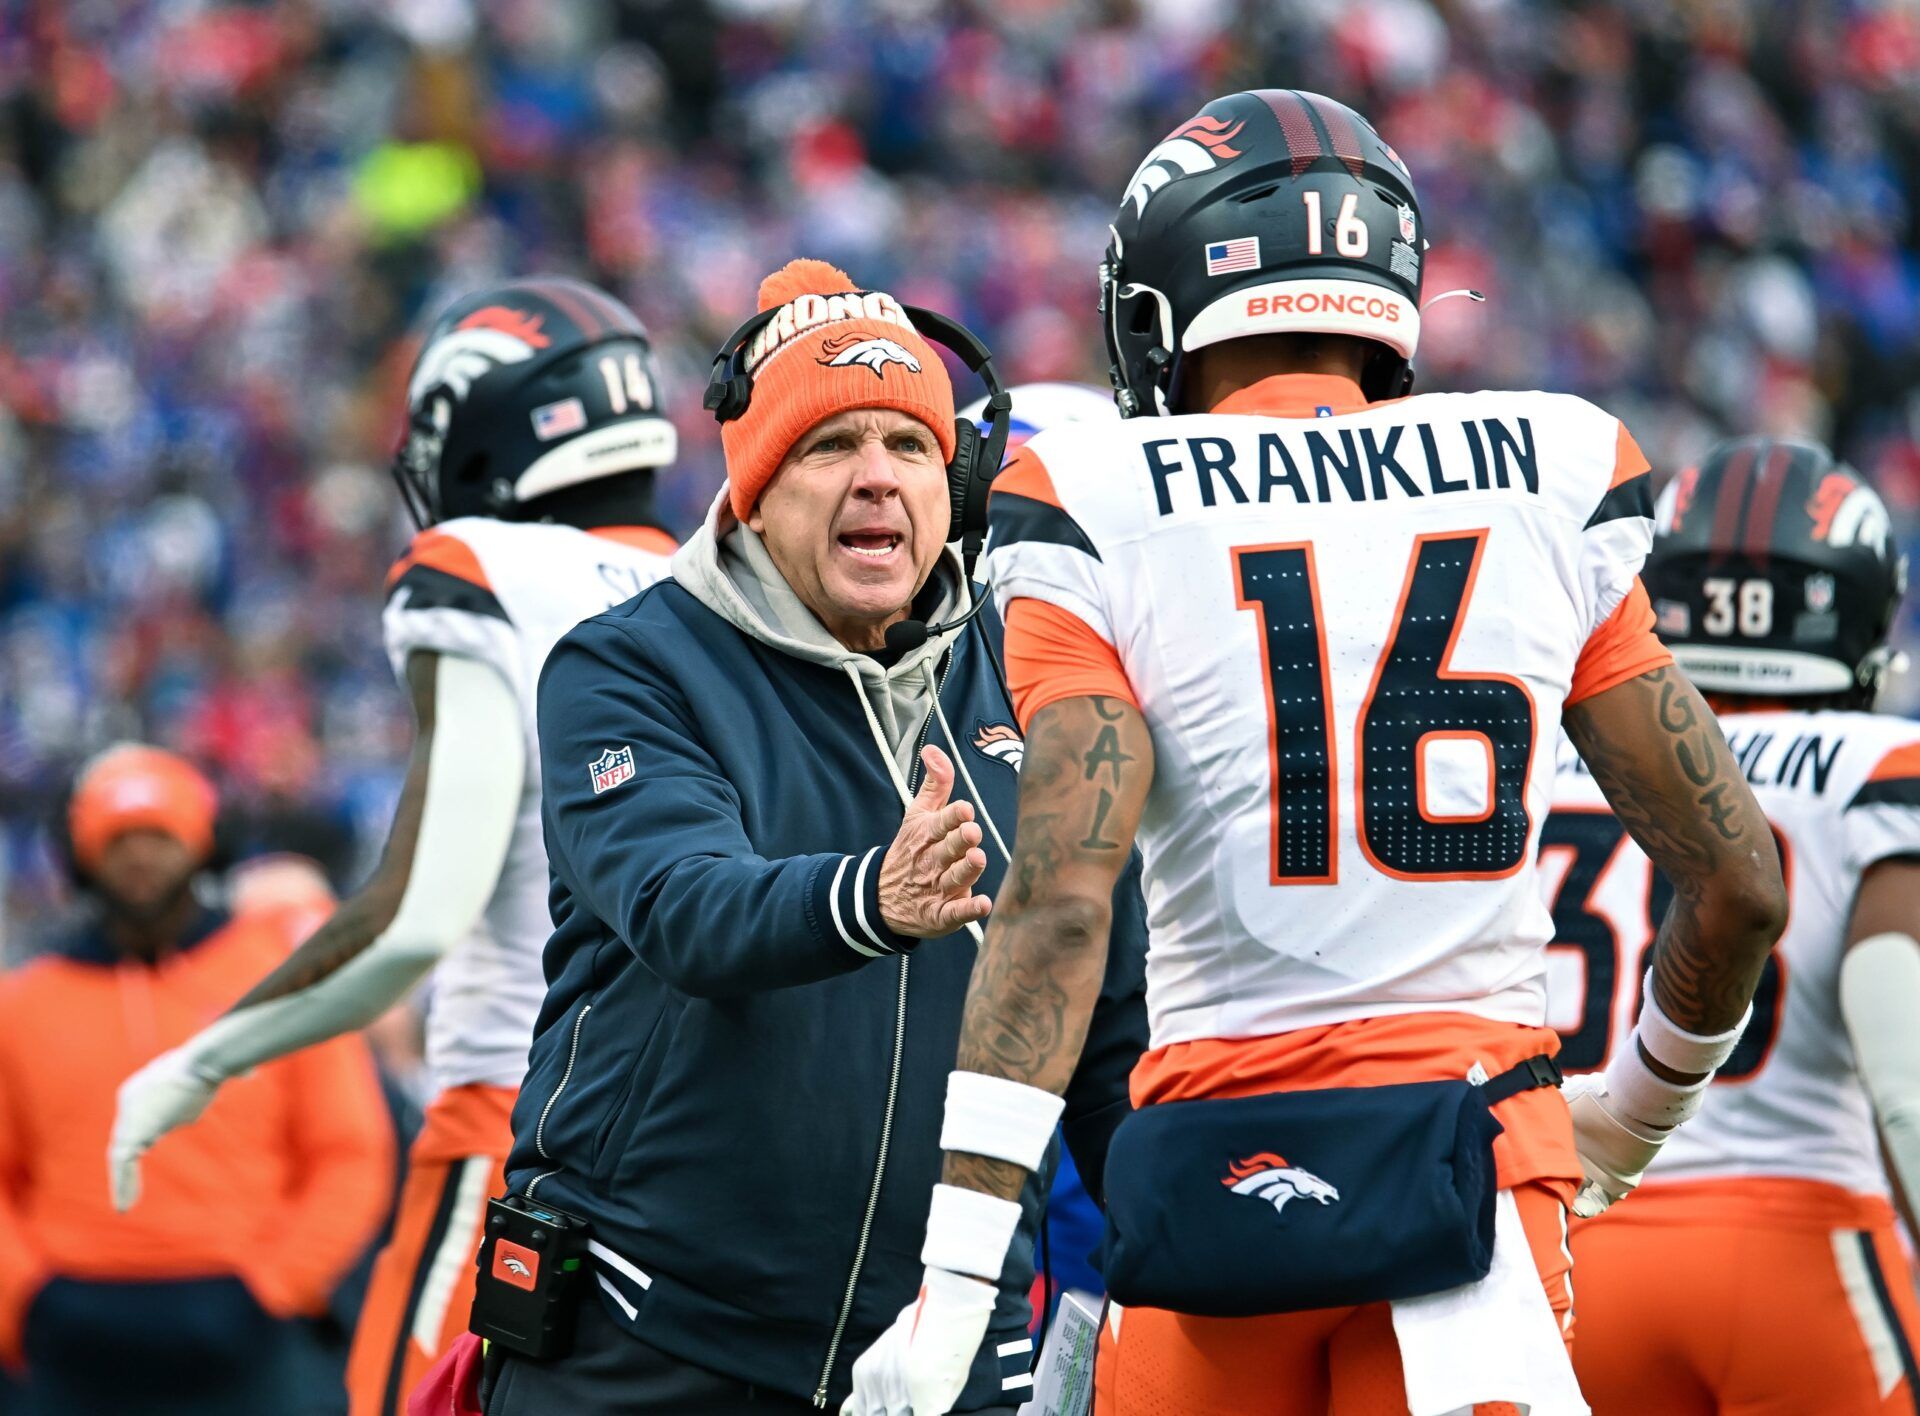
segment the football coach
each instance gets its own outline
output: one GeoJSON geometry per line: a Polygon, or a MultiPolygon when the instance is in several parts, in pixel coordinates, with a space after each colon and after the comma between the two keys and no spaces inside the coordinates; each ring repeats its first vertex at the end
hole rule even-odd
{"type": "MultiPolygon", "coordinates": [[[[922,1238],[941,1154],[938,1133],[980,921],[1002,882],[1022,754],[994,659],[1000,630],[990,611],[963,621],[974,595],[955,551],[950,470],[964,480],[968,456],[999,458],[956,423],[953,392],[929,333],[977,366],[986,356],[959,327],[855,286],[831,265],[797,260],[761,284],[760,312],[721,352],[707,405],[721,418],[729,484],[665,581],[571,631],[546,662],[537,708],[555,929],[545,957],[549,985],[514,1120],[509,1197],[589,1226],[576,1328],[566,1357],[493,1357],[483,1381],[488,1416],[838,1411],[853,1362],[920,1289],[922,1238]]],[[[1147,1039],[1141,992],[1146,930],[1134,876],[1116,898],[1113,962],[1061,1126],[1096,1196],[1108,1137],[1127,1107],[1126,1077],[1147,1039]]],[[[1030,1253],[1046,1178],[1032,1187],[985,1341],[956,1411],[1008,1415],[1028,1395],[1030,1253]]]]}

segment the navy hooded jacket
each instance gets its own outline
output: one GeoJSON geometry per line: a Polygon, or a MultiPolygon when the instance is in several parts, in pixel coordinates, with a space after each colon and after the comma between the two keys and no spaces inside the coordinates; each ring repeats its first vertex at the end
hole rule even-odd
{"type": "MultiPolygon", "coordinates": [[[[837,1410],[849,1389],[851,1364],[918,1292],[924,1223],[942,1160],[938,1133],[976,946],[965,932],[918,942],[897,937],[879,919],[876,879],[903,810],[855,681],[745,633],[672,579],[571,631],[548,658],[539,692],[539,735],[555,929],[544,960],[549,984],[515,1115],[509,1189],[590,1219],[598,1290],[614,1317],[645,1342],[699,1366],[837,1410]]],[[[1108,1138],[1128,1109],[1127,1075],[1146,1043],[1143,979],[1145,927],[1136,863],[1117,891],[1109,967],[1081,1066],[1067,1097],[1063,1133],[1096,1196],[1108,1138]]],[[[920,732],[971,771],[954,786],[1011,837],[1016,811],[1018,749],[1011,708],[987,654],[1000,629],[989,611],[926,658],[953,741],[930,712],[920,732]]],[[[1026,1222],[1004,1266],[1000,1306],[957,1411],[1016,1404],[1024,1398],[1033,1238],[1046,1176],[1029,1185],[1026,1222]]],[[[983,893],[997,894],[1006,864],[989,836],[983,893]]]]}

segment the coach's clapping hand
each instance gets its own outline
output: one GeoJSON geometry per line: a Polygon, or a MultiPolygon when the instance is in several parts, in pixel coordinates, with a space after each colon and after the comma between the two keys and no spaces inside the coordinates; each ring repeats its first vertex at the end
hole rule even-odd
{"type": "Polygon", "coordinates": [[[975,821],[972,803],[948,801],[954,779],[954,765],[941,749],[930,745],[922,749],[924,780],[883,860],[878,885],[880,909],[885,923],[898,933],[919,939],[943,936],[987,916],[992,900],[972,892],[986,867],[981,828],[975,821]]]}

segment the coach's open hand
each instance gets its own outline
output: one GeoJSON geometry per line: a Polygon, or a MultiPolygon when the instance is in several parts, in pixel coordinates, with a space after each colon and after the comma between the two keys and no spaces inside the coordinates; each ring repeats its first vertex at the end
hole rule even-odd
{"type": "Polygon", "coordinates": [[[972,893],[986,867],[986,856],[980,846],[982,836],[971,802],[948,802],[954,779],[954,765],[942,750],[928,744],[921,752],[925,778],[883,860],[878,884],[880,909],[885,923],[899,934],[920,938],[940,937],[986,917],[992,907],[990,898],[972,893]]]}

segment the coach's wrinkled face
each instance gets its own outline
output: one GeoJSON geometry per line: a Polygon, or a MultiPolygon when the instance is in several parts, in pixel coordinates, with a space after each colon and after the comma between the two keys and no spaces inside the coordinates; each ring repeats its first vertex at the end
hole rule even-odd
{"type": "Polygon", "coordinates": [[[950,507],[944,462],[934,434],[918,419],[892,409],[861,409],[838,414],[817,424],[795,442],[748,518],[791,588],[839,641],[855,651],[881,648],[887,626],[904,618],[948,540],[950,507]]]}

